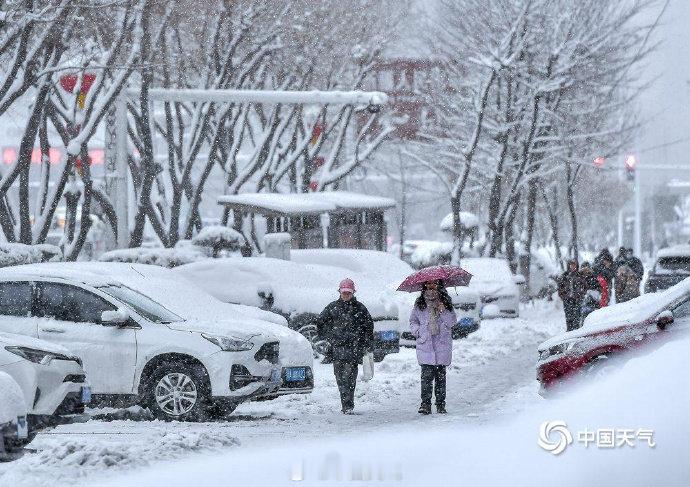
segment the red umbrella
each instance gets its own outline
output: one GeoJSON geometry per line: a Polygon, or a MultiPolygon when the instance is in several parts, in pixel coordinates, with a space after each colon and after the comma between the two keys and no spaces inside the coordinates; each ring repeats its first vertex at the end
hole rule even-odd
{"type": "Polygon", "coordinates": [[[469,284],[472,275],[460,267],[449,265],[442,265],[424,268],[406,278],[396,290],[410,292],[421,291],[424,282],[442,280],[445,287],[466,286],[469,284]]]}

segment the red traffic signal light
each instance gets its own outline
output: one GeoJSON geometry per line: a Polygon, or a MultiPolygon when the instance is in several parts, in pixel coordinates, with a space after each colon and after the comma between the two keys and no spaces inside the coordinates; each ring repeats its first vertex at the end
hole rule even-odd
{"type": "Polygon", "coordinates": [[[630,154],[626,156],[624,163],[625,165],[627,179],[631,181],[635,180],[635,171],[637,162],[636,155],[630,154]]]}
{"type": "Polygon", "coordinates": [[[604,165],[606,160],[605,157],[601,156],[595,157],[593,161],[596,168],[602,168],[604,165]]]}
{"type": "Polygon", "coordinates": [[[632,154],[628,154],[625,159],[625,163],[626,169],[630,171],[634,171],[637,163],[636,156],[632,154]]]}

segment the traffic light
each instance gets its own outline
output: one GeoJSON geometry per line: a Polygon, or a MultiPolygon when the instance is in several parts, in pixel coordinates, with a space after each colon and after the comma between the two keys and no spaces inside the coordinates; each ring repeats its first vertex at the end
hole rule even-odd
{"type": "Polygon", "coordinates": [[[635,155],[631,154],[626,156],[624,164],[625,164],[626,176],[629,181],[634,181],[635,177],[635,172],[637,161],[635,155]]]}
{"type": "Polygon", "coordinates": [[[599,156],[593,159],[594,164],[597,169],[601,169],[604,165],[606,160],[605,157],[601,156],[599,156]]]}

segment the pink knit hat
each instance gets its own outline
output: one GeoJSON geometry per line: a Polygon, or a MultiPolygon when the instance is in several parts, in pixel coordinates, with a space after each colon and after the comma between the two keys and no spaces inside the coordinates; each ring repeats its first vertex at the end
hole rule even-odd
{"type": "Polygon", "coordinates": [[[339,292],[347,292],[354,293],[355,291],[355,285],[353,281],[349,278],[345,278],[347,279],[342,280],[339,285],[339,292]]]}

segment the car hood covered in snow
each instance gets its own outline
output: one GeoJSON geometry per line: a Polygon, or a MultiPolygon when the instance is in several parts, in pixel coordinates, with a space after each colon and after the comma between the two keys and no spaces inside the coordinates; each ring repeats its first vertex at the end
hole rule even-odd
{"type": "Polygon", "coordinates": [[[74,356],[74,354],[64,347],[53,343],[22,335],[0,332],[0,346],[20,346],[69,356],[74,356]]]}

